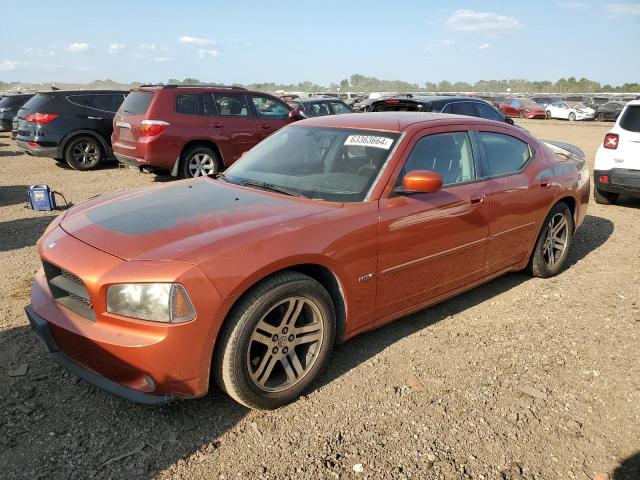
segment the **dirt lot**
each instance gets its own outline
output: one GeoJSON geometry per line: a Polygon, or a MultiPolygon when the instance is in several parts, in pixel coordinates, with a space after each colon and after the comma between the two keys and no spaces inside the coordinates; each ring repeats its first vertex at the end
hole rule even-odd
{"type": "MultiPolygon", "coordinates": [[[[112,397],[64,372],[47,358],[44,347],[29,328],[22,309],[28,301],[30,281],[39,264],[33,244],[55,214],[25,209],[26,185],[47,182],[75,204],[95,195],[154,182],[155,176],[113,167],[86,173],[72,171],[50,159],[31,158],[18,152],[7,134],[0,135],[0,299],[0,476],[6,479],[147,478],[267,478],[272,479],[303,478],[590,479],[602,471],[617,479],[640,479],[640,200],[625,199],[620,206],[602,207],[591,203],[585,224],[575,237],[568,270],[552,280],[533,279],[523,274],[508,275],[454,299],[337,347],[328,369],[306,397],[275,412],[252,412],[241,407],[216,390],[203,399],[160,407],[143,407],[112,397]]],[[[539,137],[568,141],[585,149],[591,162],[608,125],[526,120],[524,126],[539,137]]]]}

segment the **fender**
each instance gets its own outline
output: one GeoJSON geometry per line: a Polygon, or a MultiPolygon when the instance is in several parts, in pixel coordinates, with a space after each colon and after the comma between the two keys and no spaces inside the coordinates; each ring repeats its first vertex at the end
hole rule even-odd
{"type": "Polygon", "coordinates": [[[180,162],[182,157],[182,154],[187,146],[188,145],[194,143],[204,143],[209,144],[214,146],[216,150],[222,164],[222,167],[224,170],[225,164],[224,158],[220,149],[214,141],[209,138],[192,138],[183,143],[180,148],[180,153],[177,157],[170,172],[170,176],[177,177],[179,173],[180,162]]]}
{"type": "Polygon", "coordinates": [[[95,131],[86,129],[82,129],[80,130],[75,130],[66,135],[60,143],[61,147],[61,152],[64,154],[68,143],[71,139],[77,136],[83,135],[87,135],[99,140],[106,154],[106,157],[109,158],[113,156],[111,145],[110,141],[105,140],[100,134],[95,131]]]}

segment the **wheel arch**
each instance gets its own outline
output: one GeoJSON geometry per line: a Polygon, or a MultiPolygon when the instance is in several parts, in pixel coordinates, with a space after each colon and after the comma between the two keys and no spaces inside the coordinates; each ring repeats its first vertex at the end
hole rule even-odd
{"type": "Polygon", "coordinates": [[[181,148],[179,157],[181,162],[184,153],[190,148],[197,146],[203,146],[207,147],[212,148],[219,158],[221,163],[221,168],[225,168],[225,161],[221,151],[218,145],[213,141],[209,139],[192,139],[185,143],[181,148]]]}
{"type": "Polygon", "coordinates": [[[84,129],[80,130],[75,130],[66,135],[63,139],[61,143],[62,147],[61,150],[63,157],[66,155],[66,151],[71,141],[80,136],[90,136],[94,138],[99,141],[102,147],[106,157],[109,158],[113,156],[110,143],[101,135],[99,133],[92,130],[87,130],[84,129]]]}

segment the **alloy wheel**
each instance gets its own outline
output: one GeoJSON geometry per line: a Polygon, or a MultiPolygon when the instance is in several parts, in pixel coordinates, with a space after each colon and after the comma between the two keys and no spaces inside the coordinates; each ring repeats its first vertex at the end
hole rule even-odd
{"type": "Polygon", "coordinates": [[[262,317],[255,327],[249,342],[247,352],[247,366],[250,378],[256,387],[267,392],[279,392],[292,387],[303,379],[317,360],[324,337],[324,328],[319,308],[310,299],[302,297],[288,297],[275,305],[262,317]]]}
{"type": "Polygon", "coordinates": [[[90,142],[86,141],[80,141],[74,145],[71,154],[73,159],[80,165],[86,167],[90,166],[97,162],[99,158],[100,153],[98,147],[94,144],[90,142]]]}
{"type": "Polygon", "coordinates": [[[568,223],[566,217],[563,213],[558,213],[550,219],[548,224],[547,233],[543,247],[543,255],[546,265],[551,268],[558,264],[562,259],[567,247],[568,233],[568,223]]]}
{"type": "Polygon", "coordinates": [[[205,153],[200,153],[193,155],[189,161],[188,166],[189,171],[192,177],[207,176],[216,173],[216,163],[214,159],[209,155],[205,153]]]}

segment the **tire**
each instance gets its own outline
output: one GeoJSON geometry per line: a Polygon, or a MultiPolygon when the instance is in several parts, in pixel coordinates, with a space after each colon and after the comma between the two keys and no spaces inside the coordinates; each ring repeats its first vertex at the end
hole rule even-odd
{"type": "Polygon", "coordinates": [[[520,119],[524,119],[525,117],[525,113],[524,111],[520,111],[519,113],[519,117],[520,119]]]}
{"type": "Polygon", "coordinates": [[[70,140],[65,149],[64,159],[69,166],[75,170],[84,171],[95,169],[101,163],[105,156],[103,148],[99,140],[91,136],[83,135],[74,138],[70,140]]]}
{"type": "Polygon", "coordinates": [[[64,158],[54,158],[55,161],[59,163],[66,163],[66,159],[64,158]]]}
{"type": "Polygon", "coordinates": [[[570,114],[569,112],[568,119],[571,123],[572,122],[576,120],[576,116],[575,113],[571,112],[570,114]]]}
{"type": "Polygon", "coordinates": [[[603,113],[598,113],[597,115],[596,113],[595,120],[601,122],[605,121],[604,120],[604,116],[603,113]]]}
{"type": "Polygon", "coordinates": [[[545,113],[545,118],[547,119],[551,119],[552,117],[551,118],[551,113],[547,111],[545,113]]]}
{"type": "Polygon", "coordinates": [[[208,176],[220,172],[221,168],[221,163],[219,158],[212,148],[201,145],[194,145],[183,152],[181,160],[180,173],[182,178],[192,178],[202,176],[208,176]]]}
{"type": "Polygon", "coordinates": [[[218,337],[213,369],[217,383],[235,400],[249,408],[264,409],[275,409],[297,399],[326,366],[334,343],[335,331],[335,314],[331,298],[323,286],[313,279],[297,272],[286,271],[268,278],[249,290],[232,310],[218,337]],[[295,342],[303,339],[299,345],[295,342]]]}
{"type": "Polygon", "coordinates": [[[594,189],[594,199],[597,204],[606,205],[610,205],[615,204],[620,194],[617,193],[604,191],[599,189],[596,186],[594,189]]]}
{"type": "Polygon", "coordinates": [[[539,234],[529,262],[528,269],[533,276],[543,278],[548,278],[556,275],[562,271],[566,262],[570,249],[574,231],[574,224],[572,215],[568,206],[564,202],[560,202],[554,206],[546,217],[539,234]],[[559,228],[555,237],[551,236],[550,231],[552,224],[554,228],[559,228]],[[564,241],[564,247],[560,250],[560,241],[564,241]],[[564,221],[564,227],[559,226],[564,221]]]}

